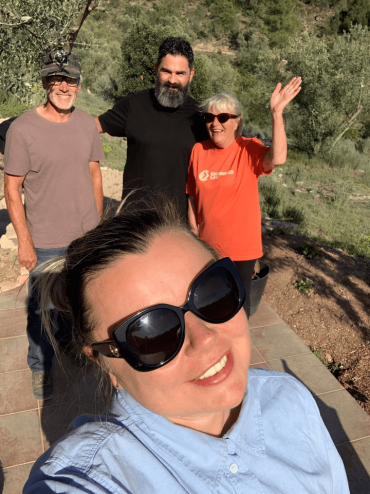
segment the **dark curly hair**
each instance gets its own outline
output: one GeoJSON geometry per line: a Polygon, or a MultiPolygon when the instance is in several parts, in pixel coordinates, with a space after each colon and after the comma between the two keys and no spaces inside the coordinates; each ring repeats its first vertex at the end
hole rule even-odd
{"type": "Polygon", "coordinates": [[[163,58],[168,54],[173,55],[179,55],[184,57],[188,60],[189,68],[191,69],[193,68],[194,56],[193,51],[189,43],[183,39],[178,37],[171,37],[164,40],[160,45],[158,54],[157,63],[159,65],[163,58]]]}

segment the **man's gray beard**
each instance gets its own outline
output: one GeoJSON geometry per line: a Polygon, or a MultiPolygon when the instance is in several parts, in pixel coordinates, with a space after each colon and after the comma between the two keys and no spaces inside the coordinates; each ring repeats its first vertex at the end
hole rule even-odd
{"type": "Polygon", "coordinates": [[[172,108],[177,108],[182,105],[185,101],[189,93],[189,83],[184,87],[180,84],[174,84],[172,85],[167,81],[161,84],[157,84],[154,90],[157,100],[162,106],[172,108]],[[178,89],[177,91],[173,91],[170,89],[168,89],[169,85],[177,87],[178,89]]]}

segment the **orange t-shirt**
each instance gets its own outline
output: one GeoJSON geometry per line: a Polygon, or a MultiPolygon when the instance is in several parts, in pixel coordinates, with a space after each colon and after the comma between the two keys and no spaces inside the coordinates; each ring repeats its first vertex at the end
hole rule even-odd
{"type": "Polygon", "coordinates": [[[261,220],[258,189],[258,179],[261,174],[268,174],[272,172],[263,172],[262,166],[264,158],[270,148],[264,146],[262,142],[255,138],[245,138],[238,135],[233,143],[224,149],[216,148],[211,140],[198,143],[193,147],[189,165],[186,193],[196,198],[196,214],[200,238],[219,251],[222,255],[227,256],[236,261],[256,259],[262,257],[261,220]]]}

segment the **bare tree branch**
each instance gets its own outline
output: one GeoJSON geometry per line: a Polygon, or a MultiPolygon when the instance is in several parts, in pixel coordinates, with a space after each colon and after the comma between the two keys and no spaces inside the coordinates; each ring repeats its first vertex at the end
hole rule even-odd
{"type": "Polygon", "coordinates": [[[337,136],[330,148],[329,153],[333,150],[334,147],[341,138],[345,133],[350,128],[354,121],[360,113],[361,112],[363,107],[361,105],[356,111],[344,125],[345,125],[345,127],[343,131],[337,136]]]}
{"type": "Polygon", "coordinates": [[[65,47],[66,51],[72,51],[75,41],[83,24],[83,23],[90,13],[99,6],[101,0],[86,0],[86,3],[84,7],[80,12],[76,19],[75,27],[71,29],[68,38],[68,40],[65,47]]]}

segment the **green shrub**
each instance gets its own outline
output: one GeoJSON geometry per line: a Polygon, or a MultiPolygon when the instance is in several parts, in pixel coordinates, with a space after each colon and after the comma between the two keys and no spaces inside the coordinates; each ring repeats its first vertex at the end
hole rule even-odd
{"type": "MultiPolygon", "coordinates": [[[[355,170],[359,168],[361,169],[365,168],[370,165],[370,158],[363,153],[360,153],[356,148],[355,141],[347,139],[339,141],[328,156],[328,164],[333,168],[347,168],[355,170]]],[[[366,142],[363,149],[365,150],[366,142]]]]}
{"type": "Polygon", "coordinates": [[[195,57],[194,65],[195,69],[194,77],[191,84],[191,95],[199,101],[203,101],[207,98],[220,92],[226,92],[231,94],[238,95],[240,82],[240,75],[227,58],[223,56],[211,56],[204,54],[200,54],[195,57]]]}
{"type": "Polygon", "coordinates": [[[11,95],[7,95],[3,94],[2,101],[0,104],[0,118],[9,118],[20,115],[26,112],[31,107],[29,103],[23,102],[11,95]]]}
{"type": "Polygon", "coordinates": [[[311,259],[319,255],[319,251],[316,245],[312,243],[304,241],[301,245],[299,249],[299,252],[304,256],[310,259],[311,259]]]}
{"type": "Polygon", "coordinates": [[[301,206],[297,205],[290,205],[288,206],[283,208],[282,214],[284,218],[292,218],[292,221],[297,224],[301,226],[303,226],[304,225],[306,221],[306,217],[304,212],[301,206]]]}
{"type": "Polygon", "coordinates": [[[360,240],[358,248],[359,254],[367,258],[370,258],[370,235],[360,239],[360,240]]]}
{"type": "Polygon", "coordinates": [[[281,217],[281,213],[282,199],[283,191],[281,186],[280,186],[274,181],[271,178],[262,176],[259,180],[259,188],[260,204],[262,213],[267,216],[273,218],[277,218],[281,217]]]}
{"type": "Polygon", "coordinates": [[[232,30],[236,21],[236,15],[237,11],[233,3],[228,0],[217,0],[210,3],[210,11],[213,17],[213,32],[216,37],[219,37],[220,31],[228,33],[232,30]]]}
{"type": "Polygon", "coordinates": [[[309,292],[312,286],[312,284],[311,280],[307,279],[305,280],[298,280],[294,283],[294,287],[299,291],[302,293],[306,293],[305,294],[309,292]]]}

